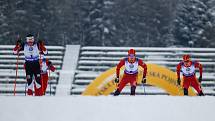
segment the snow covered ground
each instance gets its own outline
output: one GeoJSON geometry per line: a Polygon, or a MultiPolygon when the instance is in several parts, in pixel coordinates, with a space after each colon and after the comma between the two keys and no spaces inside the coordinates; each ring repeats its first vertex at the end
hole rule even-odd
{"type": "Polygon", "coordinates": [[[116,97],[110,96],[90,97],[80,96],[57,96],[35,97],[29,97],[19,96],[15,97],[11,96],[0,96],[0,121],[215,121],[214,113],[215,109],[215,97],[208,96],[202,97],[186,97],[168,96],[164,95],[160,96],[120,96],[116,97]]]}

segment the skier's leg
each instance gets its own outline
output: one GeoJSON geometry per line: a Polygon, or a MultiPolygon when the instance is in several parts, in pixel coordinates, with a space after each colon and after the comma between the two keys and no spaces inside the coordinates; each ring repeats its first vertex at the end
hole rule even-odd
{"type": "Polygon", "coordinates": [[[34,76],[32,74],[28,74],[26,75],[27,79],[27,85],[28,83],[27,92],[28,95],[33,95],[33,84],[34,86],[32,78],[34,76]]]}
{"type": "Polygon", "coordinates": [[[35,92],[35,96],[41,96],[42,94],[42,90],[41,81],[40,74],[34,74],[35,78],[35,86],[38,91],[37,92],[36,94],[35,92]]]}
{"type": "Polygon", "coordinates": [[[36,89],[36,82],[34,82],[34,86],[35,96],[39,96],[37,95],[41,92],[40,91],[37,87],[36,89]]]}
{"type": "Polygon", "coordinates": [[[184,88],[184,95],[187,96],[188,96],[188,89],[186,88],[184,88]]]}
{"type": "Polygon", "coordinates": [[[34,69],[34,73],[35,81],[36,89],[38,89],[38,92],[34,94],[36,95],[34,96],[42,96],[43,95],[42,91],[43,93],[42,88],[41,80],[40,67],[39,62],[35,62],[34,69]]]}
{"type": "Polygon", "coordinates": [[[120,93],[121,92],[117,89],[114,93],[114,96],[118,96],[120,93]]]}
{"type": "Polygon", "coordinates": [[[32,76],[33,78],[33,73],[31,69],[31,65],[30,62],[26,62],[25,64],[26,74],[26,78],[28,86],[27,89],[27,94],[29,95],[33,95],[33,83],[32,76]]]}
{"type": "Polygon", "coordinates": [[[190,79],[185,77],[184,77],[183,83],[184,95],[188,96],[186,95],[188,95],[188,89],[190,85],[190,79]]]}
{"type": "Polygon", "coordinates": [[[114,96],[118,96],[127,83],[128,83],[126,74],[124,74],[123,77],[120,82],[117,89],[114,94],[114,96]]]}
{"type": "Polygon", "coordinates": [[[197,79],[195,78],[194,77],[191,81],[191,86],[197,91],[199,96],[204,96],[204,94],[199,84],[197,79]]]}
{"type": "Polygon", "coordinates": [[[44,73],[46,74],[41,74],[42,81],[41,79],[42,82],[43,80],[43,94],[45,94],[47,88],[48,82],[48,73],[44,73]]]}
{"type": "Polygon", "coordinates": [[[130,95],[134,96],[135,94],[136,86],[131,86],[131,91],[130,95]]]}
{"type": "Polygon", "coordinates": [[[130,80],[131,90],[130,96],[131,95],[135,96],[133,95],[135,95],[136,85],[137,84],[136,79],[137,79],[137,75],[136,74],[134,75],[130,75],[128,79],[130,80]]]}

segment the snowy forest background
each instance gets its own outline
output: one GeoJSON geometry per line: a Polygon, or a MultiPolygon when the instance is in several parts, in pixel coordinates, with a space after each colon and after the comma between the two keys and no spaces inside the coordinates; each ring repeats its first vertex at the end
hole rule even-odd
{"type": "Polygon", "coordinates": [[[92,46],[124,46],[163,47],[175,46],[180,47],[215,47],[215,0],[0,0],[0,44],[14,44],[18,34],[24,39],[28,33],[33,33],[37,39],[45,39],[47,45],[54,45],[77,44],[92,46]]]}

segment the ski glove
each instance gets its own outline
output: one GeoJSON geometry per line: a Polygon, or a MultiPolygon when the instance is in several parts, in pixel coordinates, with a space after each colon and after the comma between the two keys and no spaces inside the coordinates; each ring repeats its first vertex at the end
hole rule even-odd
{"type": "Polygon", "coordinates": [[[178,78],[177,83],[179,86],[181,82],[180,78],[178,78]]]}
{"type": "Polygon", "coordinates": [[[16,41],[16,45],[21,45],[21,39],[20,38],[16,41]]]}
{"type": "Polygon", "coordinates": [[[48,61],[48,66],[51,66],[52,64],[52,62],[50,61],[48,61]]]}
{"type": "Polygon", "coordinates": [[[143,77],[141,82],[144,84],[146,83],[146,79],[147,78],[143,77]]]}
{"type": "Polygon", "coordinates": [[[199,76],[199,82],[200,84],[202,80],[202,76],[199,76]]]}
{"type": "Polygon", "coordinates": [[[115,78],[115,83],[119,83],[119,78],[115,78]]]}

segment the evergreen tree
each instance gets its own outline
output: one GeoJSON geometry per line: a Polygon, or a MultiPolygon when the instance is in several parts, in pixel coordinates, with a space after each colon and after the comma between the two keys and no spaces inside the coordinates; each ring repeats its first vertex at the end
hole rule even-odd
{"type": "Polygon", "coordinates": [[[207,11],[208,7],[200,0],[185,0],[179,5],[178,10],[177,16],[175,22],[175,26],[174,35],[177,41],[176,45],[177,44],[180,45],[194,47],[192,46],[198,47],[203,46],[205,45],[201,43],[201,41],[205,41],[206,38],[203,33],[205,32],[207,23],[210,21],[208,16],[207,11]]]}
{"type": "Polygon", "coordinates": [[[102,0],[89,0],[88,3],[89,7],[85,14],[86,16],[84,23],[84,41],[86,45],[104,45],[104,12],[103,14],[104,1],[102,0]]]}
{"type": "Polygon", "coordinates": [[[7,1],[0,1],[0,7],[1,5],[0,10],[0,42],[1,44],[5,44],[7,43],[6,39],[7,40],[10,33],[9,28],[9,24],[7,23],[8,17],[7,15],[9,10],[9,2],[7,1]]]}
{"type": "Polygon", "coordinates": [[[162,46],[160,47],[177,45],[184,46],[207,47],[215,47],[215,42],[214,38],[215,34],[215,0],[132,0],[53,0],[39,1],[37,0],[4,0],[0,2],[0,44],[10,44],[15,43],[15,37],[19,34],[24,38],[26,34],[31,33],[37,37],[47,40],[45,44],[52,45],[81,44],[81,45],[112,46],[162,46]]]}
{"type": "Polygon", "coordinates": [[[206,15],[207,15],[209,19],[206,24],[205,27],[205,31],[203,32],[204,38],[203,37],[202,41],[198,41],[199,45],[202,47],[215,47],[215,37],[214,39],[215,35],[215,1],[213,0],[202,0],[202,1],[207,7],[206,15]]]}

